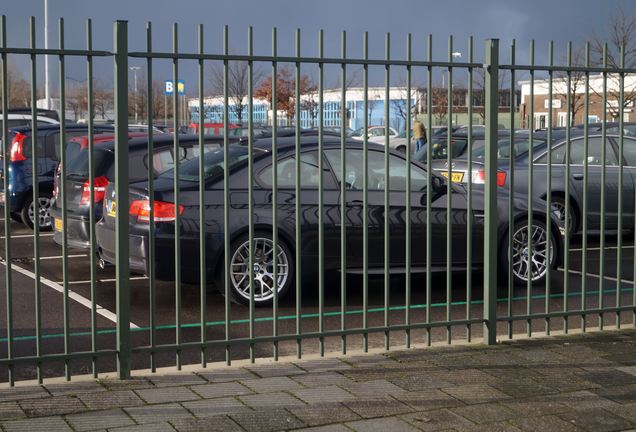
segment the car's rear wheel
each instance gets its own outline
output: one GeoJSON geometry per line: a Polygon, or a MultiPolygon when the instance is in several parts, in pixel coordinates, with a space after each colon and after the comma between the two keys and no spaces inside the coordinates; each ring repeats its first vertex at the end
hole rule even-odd
{"type": "MultiPolygon", "coordinates": [[[[545,281],[549,266],[553,268],[556,262],[557,256],[555,229],[550,230],[550,242],[548,242],[548,233],[545,223],[539,220],[534,220],[529,228],[526,221],[520,221],[515,224],[513,229],[511,263],[508,262],[509,258],[508,253],[502,253],[502,261],[504,265],[504,269],[512,271],[513,279],[516,284],[527,284],[528,280],[533,284],[540,284],[545,281]],[[531,246],[529,249],[529,237],[531,240],[531,246]]],[[[508,251],[506,239],[502,252],[508,251]]]]}
{"type": "Polygon", "coordinates": [[[52,202],[52,195],[47,192],[40,192],[38,199],[38,204],[37,215],[32,197],[28,197],[25,202],[21,211],[21,218],[23,223],[30,228],[33,229],[35,221],[37,220],[40,230],[47,231],[52,229],[52,219],[50,213],[52,202]]]}
{"type": "MultiPolygon", "coordinates": [[[[248,234],[242,235],[232,242],[230,254],[230,298],[233,302],[248,305],[250,301],[252,288],[250,281],[250,274],[253,274],[253,291],[254,305],[259,306],[269,305],[273,302],[275,290],[281,299],[289,290],[294,278],[294,264],[291,251],[279,236],[277,248],[277,281],[274,280],[274,247],[271,233],[257,232],[254,236],[252,244],[253,268],[249,269],[250,244],[248,234]]],[[[224,273],[221,269],[218,280],[220,292],[224,294],[224,273]]]]}

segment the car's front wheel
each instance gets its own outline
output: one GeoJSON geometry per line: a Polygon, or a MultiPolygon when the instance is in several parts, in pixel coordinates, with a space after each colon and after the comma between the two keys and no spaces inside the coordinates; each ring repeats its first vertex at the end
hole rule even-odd
{"type": "Polygon", "coordinates": [[[533,284],[540,284],[545,281],[549,267],[554,268],[557,258],[557,240],[555,229],[550,230],[550,239],[548,243],[548,231],[544,222],[539,220],[534,220],[529,228],[526,221],[520,221],[515,224],[512,231],[512,249],[509,263],[508,246],[507,236],[504,241],[502,261],[504,265],[504,270],[511,271],[515,284],[527,284],[528,280],[533,284]]]}
{"type": "MultiPolygon", "coordinates": [[[[247,234],[242,235],[232,242],[230,256],[230,298],[234,303],[249,304],[252,293],[256,307],[272,304],[275,291],[279,292],[277,297],[282,298],[288,291],[293,282],[294,274],[294,264],[291,252],[279,236],[277,247],[277,270],[276,281],[274,277],[274,247],[271,233],[259,232],[254,234],[251,250],[252,258],[252,268],[250,268],[250,242],[247,234]]],[[[221,266],[220,275],[218,279],[220,291],[224,294],[223,266],[221,266]]]]}
{"type": "Polygon", "coordinates": [[[23,223],[30,228],[33,229],[35,221],[37,220],[40,230],[47,231],[52,229],[52,219],[50,213],[52,202],[52,195],[47,192],[40,192],[38,199],[38,209],[35,208],[32,197],[28,197],[25,202],[21,211],[21,218],[23,223]]]}

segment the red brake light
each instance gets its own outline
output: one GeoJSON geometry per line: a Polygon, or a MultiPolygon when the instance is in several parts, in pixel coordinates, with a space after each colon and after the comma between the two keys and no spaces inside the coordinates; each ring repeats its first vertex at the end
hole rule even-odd
{"type": "MultiPolygon", "coordinates": [[[[94,197],[94,203],[101,203],[104,199],[106,188],[109,183],[106,177],[102,176],[95,178],[93,183],[94,197]]],[[[89,180],[86,180],[83,185],[82,193],[80,201],[80,205],[88,205],[90,201],[90,184],[89,180]]]]}
{"type": "MultiPolygon", "coordinates": [[[[155,222],[167,222],[175,220],[175,204],[161,201],[154,201],[153,213],[155,222]]],[[[130,215],[136,216],[139,222],[150,222],[150,204],[149,200],[132,200],[129,211],[130,215]]],[[[184,206],[180,204],[179,209],[179,215],[183,214],[184,206]]]]}
{"type": "Polygon", "coordinates": [[[12,144],[10,152],[10,159],[12,162],[25,161],[26,159],[23,152],[23,146],[26,136],[25,134],[17,133],[14,138],[12,144]]]}
{"type": "MultiPolygon", "coordinates": [[[[486,179],[485,170],[478,170],[473,176],[473,184],[484,184],[486,179]]],[[[506,178],[506,171],[497,171],[497,186],[501,187],[505,186],[506,178]]]]}
{"type": "Polygon", "coordinates": [[[504,171],[498,171],[497,174],[497,186],[502,187],[505,185],[506,179],[506,172],[504,171]]]}

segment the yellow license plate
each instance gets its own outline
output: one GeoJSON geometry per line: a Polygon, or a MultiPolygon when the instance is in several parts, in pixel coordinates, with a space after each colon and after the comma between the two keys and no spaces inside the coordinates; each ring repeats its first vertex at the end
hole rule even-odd
{"type": "Polygon", "coordinates": [[[62,220],[60,219],[54,219],[55,230],[61,232],[63,231],[63,227],[62,220]]]}
{"type": "MultiPolygon", "coordinates": [[[[464,174],[463,172],[452,172],[451,177],[451,181],[454,182],[460,182],[463,180],[464,174]]],[[[448,178],[448,172],[442,172],[444,171],[440,172],[444,177],[448,178]]]]}
{"type": "Polygon", "coordinates": [[[117,204],[116,206],[116,201],[109,201],[107,204],[107,215],[111,217],[116,217],[116,210],[117,204]]]}

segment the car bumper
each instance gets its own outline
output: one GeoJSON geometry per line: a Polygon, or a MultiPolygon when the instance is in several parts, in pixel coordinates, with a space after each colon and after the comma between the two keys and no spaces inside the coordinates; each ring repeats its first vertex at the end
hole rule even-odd
{"type": "MultiPolygon", "coordinates": [[[[154,242],[154,264],[154,272],[156,279],[169,281],[175,278],[175,268],[174,237],[157,235],[154,242]]],[[[199,253],[198,240],[181,238],[181,278],[182,282],[196,283],[199,279],[199,253]]],[[[150,275],[149,254],[149,240],[147,234],[131,234],[129,236],[129,262],[130,270],[142,273],[146,275],[150,275]]],[[[116,264],[116,239],[115,231],[99,222],[96,226],[97,249],[101,259],[111,264],[116,264]]]]}
{"type": "Polygon", "coordinates": [[[66,221],[66,226],[64,231],[62,224],[61,212],[51,209],[51,216],[53,219],[54,234],[53,239],[57,244],[62,245],[65,232],[68,246],[73,248],[86,249],[90,248],[90,224],[88,218],[77,216],[67,214],[66,221]]]}

